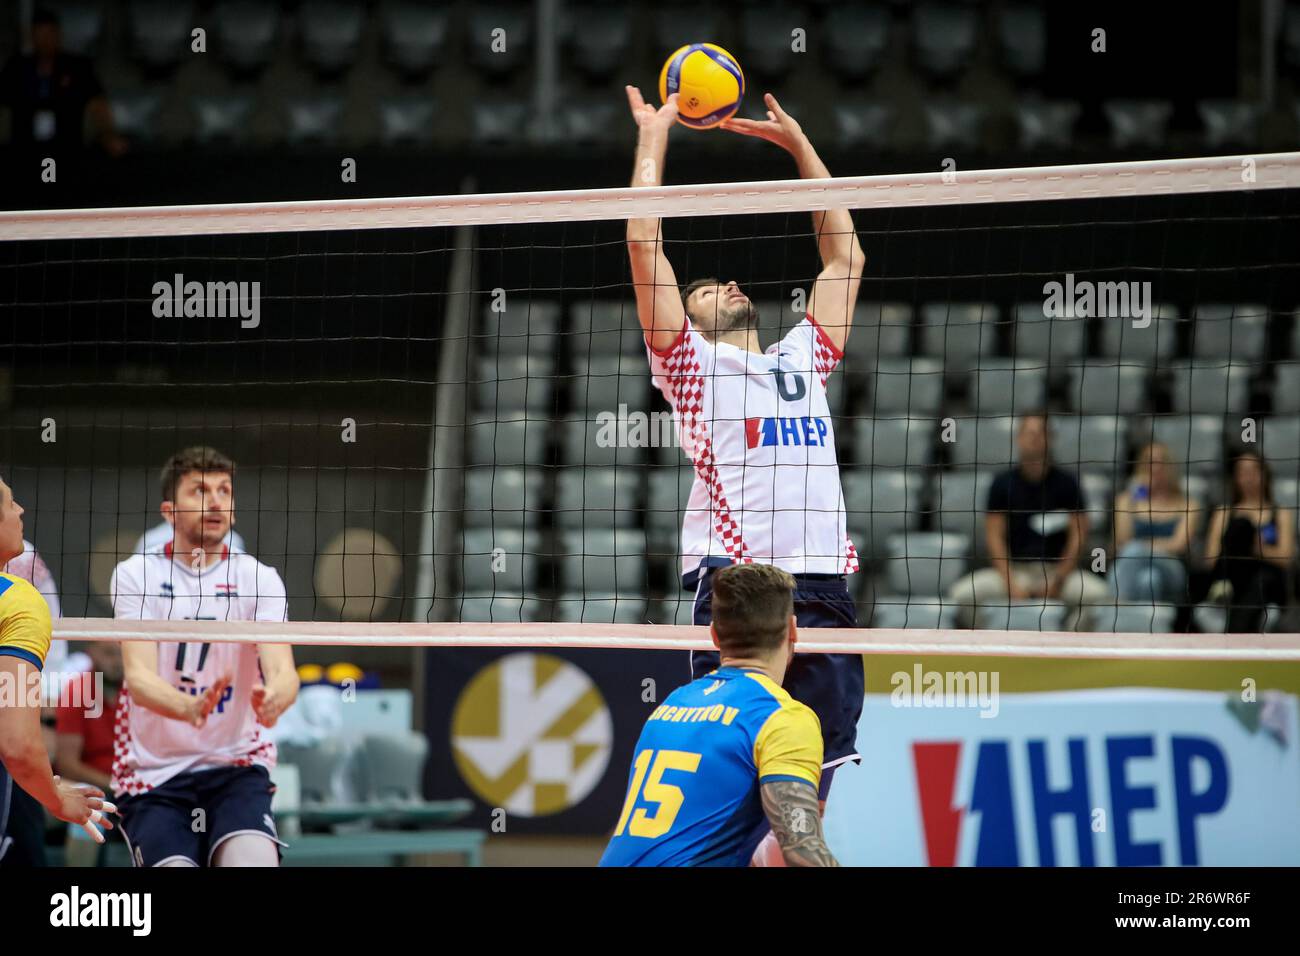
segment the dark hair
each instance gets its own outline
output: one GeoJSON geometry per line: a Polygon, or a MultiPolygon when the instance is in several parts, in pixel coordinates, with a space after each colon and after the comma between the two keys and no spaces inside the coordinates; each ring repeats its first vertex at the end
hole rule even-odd
{"type": "Polygon", "coordinates": [[[1261,471],[1261,496],[1264,503],[1273,506],[1271,487],[1271,470],[1263,455],[1255,451],[1246,449],[1239,452],[1234,456],[1228,470],[1227,481],[1229,488],[1229,499],[1233,507],[1239,504],[1241,499],[1240,491],[1235,475],[1237,463],[1246,458],[1253,458],[1259,463],[1261,471]]]}
{"type": "Polygon", "coordinates": [[[770,565],[754,564],[739,564],[726,567],[714,574],[712,584],[712,621],[720,649],[725,655],[736,656],[764,655],[779,647],[788,634],[788,623],[793,613],[794,578],[788,572],[770,565]]]}
{"type": "Polygon", "coordinates": [[[225,473],[230,475],[233,481],[236,469],[235,463],[228,457],[210,446],[193,446],[182,450],[171,456],[163,466],[160,477],[162,501],[174,501],[177,486],[186,474],[196,471],[206,473],[225,473]]]}
{"type": "Polygon", "coordinates": [[[51,9],[42,7],[34,10],[31,20],[31,26],[50,25],[57,27],[61,24],[57,13],[51,9]]]}
{"type": "Polygon", "coordinates": [[[689,315],[687,308],[687,302],[691,294],[699,288],[712,285],[719,285],[723,283],[717,277],[705,277],[693,280],[686,285],[681,294],[681,299],[684,311],[689,315]]]}

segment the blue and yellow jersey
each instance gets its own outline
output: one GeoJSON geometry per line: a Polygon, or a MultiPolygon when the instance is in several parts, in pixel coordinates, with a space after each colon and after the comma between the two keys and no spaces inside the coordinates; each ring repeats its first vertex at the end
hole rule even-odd
{"type": "Polygon", "coordinates": [[[761,835],[759,827],[764,818],[759,786],[775,780],[795,780],[819,787],[822,758],[822,739],[817,716],[767,677],[754,671],[725,667],[674,691],[650,716],[636,744],[627,795],[614,834],[602,858],[601,866],[747,866],[761,835]]]}
{"type": "Polygon", "coordinates": [[[0,656],[15,656],[27,661],[38,669],[42,668],[50,646],[52,630],[52,620],[49,607],[41,593],[25,579],[0,572],[0,656]]]}

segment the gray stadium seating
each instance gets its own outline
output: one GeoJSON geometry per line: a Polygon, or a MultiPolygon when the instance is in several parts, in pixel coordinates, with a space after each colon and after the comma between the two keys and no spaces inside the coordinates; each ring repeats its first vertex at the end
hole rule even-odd
{"type": "Polygon", "coordinates": [[[1108,414],[1129,415],[1141,413],[1148,408],[1148,391],[1149,371],[1144,364],[1117,364],[1117,359],[1075,363],[1067,368],[1068,382],[1066,395],[1071,408],[1082,414],[1108,414]]]}
{"type": "Polygon", "coordinates": [[[593,416],[602,412],[618,413],[622,404],[630,411],[647,411],[649,380],[646,359],[636,353],[629,355],[612,355],[596,356],[585,362],[574,355],[574,374],[569,381],[571,405],[575,410],[593,416]]]}
{"type": "Polygon", "coordinates": [[[871,416],[853,420],[853,435],[856,463],[865,467],[924,468],[932,463],[935,435],[935,421],[929,418],[891,417],[871,416]]]}
{"type": "Polygon", "coordinates": [[[824,28],[827,44],[827,62],[831,69],[847,80],[860,81],[878,69],[882,61],[888,44],[890,19],[887,11],[878,5],[864,7],[836,4],[827,10],[824,28]]]}
{"type": "Polygon", "coordinates": [[[1046,406],[1047,376],[1042,360],[988,357],[981,360],[979,368],[970,373],[968,392],[970,404],[980,415],[1017,414],[1046,406]]]}
{"type": "Polygon", "coordinates": [[[159,71],[175,67],[190,50],[191,31],[196,24],[194,4],[175,0],[132,0],[127,9],[127,25],[132,55],[146,70],[159,71]]]}
{"type": "Polygon", "coordinates": [[[474,401],[476,409],[498,415],[527,410],[534,413],[547,413],[554,409],[554,365],[550,356],[501,355],[478,359],[474,374],[474,401]]]}
{"type": "Polygon", "coordinates": [[[788,71],[796,54],[792,51],[792,29],[802,26],[807,29],[806,20],[787,4],[765,4],[745,7],[741,10],[739,19],[742,42],[741,60],[746,70],[758,75],[771,78],[780,77],[788,71]]]}
{"type": "Polygon", "coordinates": [[[646,601],[630,588],[622,595],[585,592],[562,592],[554,602],[553,620],[559,622],[610,624],[646,624],[646,601]]]}
{"type": "Polygon", "coordinates": [[[301,98],[289,98],[285,103],[287,126],[285,133],[286,140],[292,145],[311,144],[327,144],[337,141],[339,130],[339,121],[343,107],[343,100],[337,95],[326,94],[301,98]]]}
{"type": "Polygon", "coordinates": [[[1248,413],[1252,368],[1244,363],[1236,362],[1227,365],[1225,359],[1177,361],[1170,365],[1172,410],[1177,413],[1213,414],[1248,413]]]}
{"type": "Polygon", "coordinates": [[[1032,359],[1051,367],[1048,371],[1060,371],[1069,363],[1085,356],[1087,352],[1089,319],[1080,318],[1049,317],[1044,315],[1043,302],[1022,302],[1015,306],[1015,313],[1013,354],[1020,359],[1032,359]]]}
{"type": "Polygon", "coordinates": [[[1015,417],[1008,415],[1001,416],[955,417],[955,433],[953,442],[945,442],[951,464],[957,467],[971,467],[976,466],[1001,470],[1010,467],[1017,459],[1014,437],[1016,424],[1015,417]]]}
{"type": "Polygon", "coordinates": [[[478,466],[464,471],[464,522],[467,527],[491,527],[522,530],[537,526],[541,521],[544,489],[544,476],[541,468],[478,466]]]}
{"type": "Polygon", "coordinates": [[[1225,421],[1221,416],[1175,414],[1156,416],[1141,424],[1131,438],[1137,448],[1149,441],[1158,441],[1167,447],[1173,460],[1180,463],[1184,472],[1198,472],[1214,475],[1223,469],[1223,441],[1225,421]]]}
{"type": "Polygon", "coordinates": [[[413,79],[428,74],[441,61],[447,35],[450,11],[446,8],[436,7],[417,2],[390,2],[381,7],[380,22],[381,35],[384,46],[383,61],[407,79],[413,79]]]}
{"type": "Polygon", "coordinates": [[[861,358],[873,362],[878,357],[908,357],[912,352],[912,326],[913,310],[909,304],[872,301],[858,303],[855,309],[853,325],[846,343],[845,354],[848,359],[861,358]]]}
{"type": "Polygon", "coordinates": [[[506,529],[473,528],[463,531],[463,545],[458,562],[463,592],[514,595],[530,593],[536,580],[541,540],[537,530],[522,531],[506,529]],[[501,549],[503,567],[498,571],[493,569],[495,549],[501,549]]]}
{"type": "Polygon", "coordinates": [[[1103,104],[1103,109],[1111,128],[1111,144],[1118,149],[1141,147],[1159,147],[1164,143],[1170,118],[1172,114],[1172,104],[1166,100],[1137,100],[1122,99],[1109,101],[1103,104]]]}
{"type": "Polygon", "coordinates": [[[279,6],[250,0],[222,0],[212,10],[213,33],[219,57],[229,70],[239,75],[254,73],[265,67],[273,56],[279,38],[280,22],[279,6]]]}
{"type": "Polygon", "coordinates": [[[608,97],[575,95],[564,97],[560,106],[558,120],[561,133],[570,142],[576,145],[588,145],[614,142],[618,141],[620,130],[617,120],[622,118],[619,104],[608,97]]]}
{"type": "Polygon", "coordinates": [[[530,134],[527,125],[530,118],[530,108],[528,102],[495,95],[486,97],[473,103],[471,112],[472,136],[477,145],[507,145],[520,143],[530,134]]]}
{"type": "Polygon", "coordinates": [[[1080,105],[1071,101],[1045,101],[1034,99],[1024,99],[1016,102],[1014,109],[1021,149],[1030,150],[1044,148],[1069,149],[1074,145],[1074,128],[1081,112],[1080,105]]]}
{"type": "Polygon", "coordinates": [[[530,56],[534,44],[531,6],[516,3],[486,2],[473,5],[468,16],[468,27],[465,38],[469,61],[476,67],[489,74],[498,76],[512,72],[530,56]],[[496,29],[504,31],[504,50],[493,51],[493,34],[496,29]]]}
{"type": "Polygon", "coordinates": [[[910,532],[890,536],[887,548],[889,556],[886,573],[890,589],[897,594],[936,596],[946,594],[967,569],[967,560],[971,547],[971,540],[967,535],[941,532],[910,532]]]}
{"type": "Polygon", "coordinates": [[[1084,470],[1111,472],[1118,468],[1120,474],[1126,473],[1128,419],[1121,415],[1084,415],[1080,416],[1054,415],[1051,419],[1051,450],[1053,462],[1074,473],[1084,470]]]}
{"type": "Polygon", "coordinates": [[[1267,346],[1268,307],[1261,304],[1204,304],[1196,307],[1189,330],[1192,337],[1192,355],[1197,358],[1215,359],[1221,362],[1257,362],[1265,357],[1267,346]]]}
{"type": "Polygon", "coordinates": [[[645,507],[645,497],[642,487],[643,468],[628,468],[588,467],[561,470],[557,475],[555,516],[558,527],[571,528],[629,527],[637,525],[641,512],[645,507]]]}
{"type": "Polygon", "coordinates": [[[608,465],[637,463],[643,459],[643,450],[639,448],[618,448],[616,423],[607,426],[608,419],[601,419],[595,416],[574,416],[559,422],[560,457],[562,461],[570,465],[608,465]]]}
{"type": "Polygon", "coordinates": [[[892,127],[894,112],[889,105],[881,103],[837,99],[833,106],[833,114],[839,144],[843,147],[874,145],[878,148],[889,143],[893,132],[892,127]]]}
{"type": "Polygon", "coordinates": [[[1180,319],[1176,309],[1166,304],[1155,304],[1149,324],[1144,327],[1134,325],[1136,318],[1111,317],[1099,317],[1101,333],[1101,356],[1121,359],[1127,364],[1141,364],[1162,363],[1174,355],[1177,348],[1177,332],[1180,319]]]}
{"type": "Polygon", "coordinates": [[[921,351],[924,355],[942,359],[946,373],[953,377],[964,377],[964,373],[979,366],[981,357],[995,354],[997,343],[996,324],[998,320],[998,307],[988,303],[933,303],[921,307],[921,351]]]}
{"type": "Polygon", "coordinates": [[[880,358],[877,363],[868,387],[869,409],[876,414],[905,413],[924,415],[937,413],[943,403],[944,385],[944,368],[942,360],[931,358],[880,358]]]}
{"type": "Polygon", "coordinates": [[[989,488],[996,474],[1003,469],[962,469],[937,473],[935,481],[935,525],[939,530],[966,536],[973,544],[976,553],[982,553],[985,547],[984,515],[987,505],[989,488]]]}
{"type": "Polygon", "coordinates": [[[1105,532],[1109,529],[1116,493],[1116,482],[1126,477],[1121,470],[1118,479],[1116,472],[1108,469],[1104,471],[1086,470],[1075,473],[1080,483],[1088,516],[1088,528],[1091,533],[1105,532]]]}
{"type": "Polygon", "coordinates": [[[467,623],[500,623],[540,621],[544,619],[545,603],[537,599],[516,595],[487,592],[489,593],[468,593],[454,599],[453,615],[455,620],[467,623]]]}
{"type": "Polygon", "coordinates": [[[1294,477],[1280,477],[1274,476],[1272,482],[1273,501],[1279,506],[1294,509],[1300,508],[1300,478],[1294,477]]]}
{"type": "Polygon", "coordinates": [[[619,593],[644,594],[647,586],[646,565],[646,537],[644,531],[633,528],[587,528],[565,529],[558,532],[560,576],[565,590],[610,594],[619,593]]]}
{"type": "Polygon", "coordinates": [[[946,149],[971,150],[978,149],[982,139],[982,127],[988,109],[975,102],[958,102],[947,100],[927,100],[923,108],[927,132],[927,144],[932,149],[946,149]]]}
{"type": "Polygon", "coordinates": [[[603,78],[615,72],[626,60],[632,39],[633,19],[616,7],[587,2],[565,8],[566,20],[565,32],[572,62],[590,77],[603,78]]]}
{"type": "Polygon", "coordinates": [[[485,356],[499,353],[503,355],[556,355],[559,346],[557,331],[560,307],[555,301],[532,299],[527,290],[504,290],[502,299],[503,311],[493,311],[495,297],[486,295],[481,320],[476,334],[471,334],[469,350],[471,356],[485,356]]]}
{"type": "Polygon", "coordinates": [[[422,95],[385,98],[379,101],[380,138],[385,145],[428,145],[433,142],[439,125],[436,119],[436,104],[432,98],[422,95]]]}
{"type": "Polygon", "coordinates": [[[428,753],[429,738],[421,732],[408,730],[400,734],[366,734],[361,742],[360,764],[363,800],[403,802],[423,801],[424,768],[428,753]]]}
{"type": "Polygon", "coordinates": [[[1300,412],[1300,362],[1280,362],[1274,365],[1274,382],[1272,392],[1272,410],[1274,414],[1283,414],[1300,412]]]}
{"type": "Polygon", "coordinates": [[[191,100],[191,107],[194,117],[194,137],[197,142],[203,144],[227,143],[236,144],[246,139],[249,118],[253,110],[253,100],[250,96],[230,94],[215,96],[197,96],[191,100]]]}
{"type": "Polygon", "coordinates": [[[1042,72],[1046,59],[1046,15],[1043,7],[1025,4],[1002,6],[998,12],[996,28],[1002,64],[1013,74],[1019,77],[1036,76],[1042,72]]]}
{"type": "Polygon", "coordinates": [[[146,90],[114,91],[109,98],[114,121],[117,132],[131,140],[139,142],[150,142],[158,136],[157,118],[163,100],[159,93],[146,90]]]}
{"type": "Polygon", "coordinates": [[[1203,125],[1205,145],[1210,148],[1219,148],[1227,146],[1238,146],[1249,147],[1258,142],[1259,124],[1263,110],[1256,104],[1240,100],[1216,99],[1197,102],[1197,111],[1203,125]]]}
{"type": "Polygon", "coordinates": [[[860,554],[866,556],[882,556],[887,553],[888,535],[917,528],[921,511],[923,487],[923,475],[917,471],[901,471],[897,469],[852,469],[844,472],[842,480],[849,532],[860,554]]]}
{"type": "Polygon", "coordinates": [[[298,14],[298,28],[303,60],[321,76],[336,76],[351,67],[357,59],[365,20],[365,10],[356,4],[334,0],[304,0],[298,14]]]}
{"type": "Polygon", "coordinates": [[[880,595],[874,607],[870,626],[877,628],[914,629],[952,629],[955,625],[957,605],[944,602],[941,598],[925,598],[912,595],[904,596],[880,595]]]}
{"type": "Polygon", "coordinates": [[[1274,474],[1287,476],[1296,475],[1300,466],[1300,416],[1289,415],[1268,417],[1260,422],[1258,450],[1269,463],[1274,474]]]}
{"type": "Polygon", "coordinates": [[[479,415],[467,424],[467,457],[469,465],[499,466],[544,465],[547,459],[547,449],[556,424],[548,418],[526,419],[522,413],[507,419],[499,419],[491,415],[479,415]]]}
{"type": "Polygon", "coordinates": [[[999,605],[982,605],[976,609],[976,630],[1007,630],[1057,632],[1063,630],[1066,608],[1058,602],[1038,600],[1022,602],[1013,601],[999,605]]]}
{"type": "Polygon", "coordinates": [[[102,36],[104,24],[103,4],[90,2],[70,2],[62,0],[62,2],[34,4],[38,7],[48,7],[54,11],[59,18],[63,50],[78,55],[94,55],[102,36]]]}
{"type": "Polygon", "coordinates": [[[644,363],[645,349],[644,338],[637,315],[635,301],[627,299],[583,301],[576,304],[570,310],[567,340],[570,353],[576,356],[620,355],[632,356],[642,362],[643,371],[648,377],[648,368],[644,363]]]}
{"type": "Polygon", "coordinates": [[[676,535],[680,532],[694,480],[694,468],[689,466],[670,468],[655,468],[650,471],[649,478],[648,509],[646,517],[647,527],[651,534],[663,536],[676,535]]]}
{"type": "Polygon", "coordinates": [[[977,41],[978,14],[968,7],[925,2],[913,11],[911,25],[911,41],[917,61],[924,72],[937,79],[949,79],[963,71],[972,59],[977,41]]]}
{"type": "Polygon", "coordinates": [[[1173,629],[1177,609],[1173,605],[1155,604],[1116,604],[1096,606],[1090,610],[1092,630],[1096,632],[1115,633],[1170,633],[1173,629]]]}

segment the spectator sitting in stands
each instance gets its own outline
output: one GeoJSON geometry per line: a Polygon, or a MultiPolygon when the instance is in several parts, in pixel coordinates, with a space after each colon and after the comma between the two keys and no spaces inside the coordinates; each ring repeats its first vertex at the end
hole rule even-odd
{"type": "MultiPolygon", "coordinates": [[[[1229,633],[1247,633],[1270,629],[1287,597],[1287,578],[1295,553],[1295,518],[1289,509],[1277,507],[1272,497],[1270,472],[1266,462],[1255,452],[1247,451],[1236,456],[1230,471],[1229,505],[1216,509],[1208,528],[1204,562],[1212,569],[1212,582],[1207,599],[1210,604],[1227,608],[1224,630],[1229,633]]],[[[1207,617],[1197,615],[1203,627],[1207,617]]]]}
{"type": "Polygon", "coordinates": [[[62,150],[65,154],[78,152],[82,149],[84,114],[89,111],[101,144],[110,155],[118,156],[126,151],[126,143],[116,132],[110,106],[89,58],[63,52],[59,17],[50,11],[37,9],[32,19],[32,53],[13,55],[0,73],[0,103],[11,109],[11,143],[16,147],[62,150]]]}
{"type": "Polygon", "coordinates": [[[1100,578],[1077,568],[1087,533],[1085,505],[1079,482],[1073,475],[1051,464],[1048,458],[1049,441],[1048,420],[1045,412],[1023,416],[1017,429],[1018,466],[997,476],[989,489],[985,526],[987,546],[993,566],[977,570],[956,582],[948,597],[961,607],[957,618],[965,626],[974,626],[978,607],[1035,599],[1049,599],[1062,602],[1069,609],[1065,629],[1087,629],[1085,606],[1107,602],[1110,591],[1100,578]]]}
{"type": "Polygon", "coordinates": [[[1120,600],[1155,603],[1177,603],[1184,601],[1187,589],[1187,573],[1183,558],[1199,525],[1199,508],[1182,493],[1176,470],[1166,445],[1154,442],[1142,448],[1129,486],[1116,497],[1114,516],[1115,545],[1114,580],[1120,600]]]}

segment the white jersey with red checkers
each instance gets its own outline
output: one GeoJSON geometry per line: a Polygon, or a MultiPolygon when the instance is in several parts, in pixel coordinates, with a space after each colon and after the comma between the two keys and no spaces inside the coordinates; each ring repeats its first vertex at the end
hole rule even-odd
{"type": "Polygon", "coordinates": [[[824,386],[843,355],[810,314],[761,355],[724,343],[712,344],[687,321],[677,339],[663,352],[647,346],[654,383],[672,406],[682,448],[696,470],[682,530],[682,573],[688,582],[702,564],[757,562],[774,565],[795,574],[846,574],[858,571],[858,555],[848,535],[832,421],[824,386]]]}
{"type": "MultiPolygon", "coordinates": [[[[202,729],[132,704],[129,685],[122,688],[116,714],[112,788],[116,794],[143,794],[185,771],[224,766],[276,766],[276,745],[265,737],[251,704],[252,688],[262,680],[257,647],[249,644],[159,642],[157,673],[173,687],[197,696],[222,676],[229,675],[232,683],[202,729]]],[[[287,616],[286,592],[278,572],[246,553],[225,551],[222,560],[198,571],[186,559],[174,560],[170,543],[121,562],[113,573],[110,588],[116,618],[142,620],[247,620],[284,621],[287,616]]]]}

